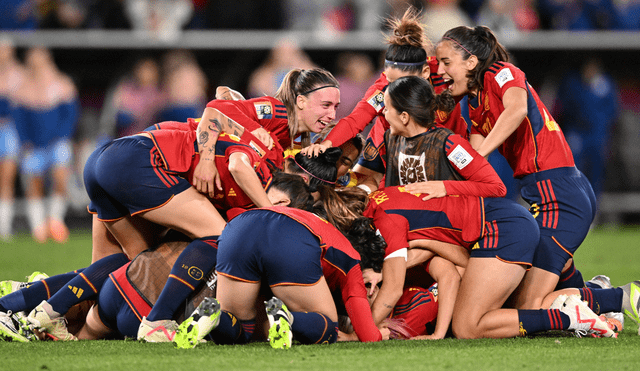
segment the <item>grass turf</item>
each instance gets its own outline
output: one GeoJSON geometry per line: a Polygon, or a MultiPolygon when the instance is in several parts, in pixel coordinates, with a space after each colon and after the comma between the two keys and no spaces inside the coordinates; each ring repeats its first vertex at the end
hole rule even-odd
{"type": "MultiPolygon", "coordinates": [[[[220,346],[204,344],[190,350],[175,349],[171,344],[145,344],[129,341],[36,342],[25,344],[0,341],[0,370],[141,370],[165,371],[209,369],[224,370],[325,370],[330,369],[353,370],[388,370],[411,369],[448,370],[640,370],[639,352],[640,340],[635,323],[626,317],[625,329],[617,339],[574,338],[552,333],[527,338],[467,340],[447,339],[439,341],[390,341],[374,344],[344,343],[327,346],[308,346],[296,345],[288,350],[273,350],[265,342],[241,346],[220,346]]],[[[40,270],[52,275],[65,272],[88,265],[90,259],[91,239],[88,231],[74,231],[68,244],[62,245],[51,243],[39,245],[25,235],[19,236],[12,243],[1,244],[0,279],[22,280],[33,271],[40,270]]],[[[607,274],[615,285],[622,285],[632,280],[640,279],[640,231],[637,227],[619,230],[602,228],[593,230],[576,254],[576,264],[587,280],[597,274],[607,274]]]]}

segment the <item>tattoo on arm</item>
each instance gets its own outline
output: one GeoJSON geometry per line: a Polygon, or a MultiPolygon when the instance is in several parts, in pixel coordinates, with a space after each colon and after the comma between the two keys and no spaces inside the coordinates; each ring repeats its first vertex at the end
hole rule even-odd
{"type": "Polygon", "coordinates": [[[214,118],[209,120],[212,124],[214,124],[209,126],[209,130],[215,133],[218,133],[222,131],[222,126],[219,121],[218,119],[214,118]]]}
{"type": "Polygon", "coordinates": [[[201,132],[200,131],[198,143],[202,146],[203,146],[208,142],[209,138],[209,133],[205,131],[201,132]]]}
{"type": "Polygon", "coordinates": [[[387,304],[388,303],[383,303],[383,305],[387,308],[392,309],[395,307],[387,304]]]}

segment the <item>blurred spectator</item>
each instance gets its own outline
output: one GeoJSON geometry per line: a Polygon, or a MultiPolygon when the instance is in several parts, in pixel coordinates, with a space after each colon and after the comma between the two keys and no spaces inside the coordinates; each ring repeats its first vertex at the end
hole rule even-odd
{"type": "Polygon", "coordinates": [[[249,98],[257,97],[266,95],[273,96],[276,92],[286,74],[293,68],[307,69],[315,67],[313,63],[307,54],[292,39],[284,38],[278,42],[268,55],[267,60],[254,71],[249,78],[248,85],[248,92],[249,98]]]}
{"type": "Polygon", "coordinates": [[[558,30],[586,30],[609,29],[613,28],[616,24],[615,13],[612,2],[612,0],[538,0],[538,8],[540,12],[541,19],[545,21],[543,27],[558,30]]]}
{"type": "Polygon", "coordinates": [[[622,30],[640,30],[640,0],[612,0],[616,18],[616,22],[615,29],[622,30]]]}
{"type": "Polygon", "coordinates": [[[562,127],[575,159],[576,165],[589,179],[597,197],[602,192],[604,181],[604,170],[608,159],[609,145],[612,129],[618,117],[618,110],[619,106],[618,91],[615,81],[604,69],[601,61],[594,57],[586,60],[579,69],[566,74],[560,83],[557,98],[557,118],[562,127]]]}
{"type": "Polygon", "coordinates": [[[31,29],[37,28],[37,10],[36,6],[37,0],[0,0],[0,7],[1,11],[0,22],[0,29],[8,30],[31,29]]]}
{"type": "Polygon", "coordinates": [[[15,190],[18,160],[20,148],[20,143],[14,120],[13,113],[15,95],[24,77],[24,72],[15,55],[15,48],[10,39],[0,39],[0,241],[8,241],[12,235],[12,227],[15,211],[15,190]]]}
{"type": "Polygon", "coordinates": [[[530,31],[539,28],[539,20],[531,0],[517,2],[509,0],[486,0],[480,10],[477,19],[477,24],[486,26],[496,33],[499,38],[512,37],[520,31],[530,31]]]}
{"type": "Polygon", "coordinates": [[[59,71],[49,51],[44,48],[32,48],[27,51],[25,61],[26,72],[24,82],[18,91],[16,114],[15,119],[23,150],[22,161],[20,170],[21,178],[25,185],[25,195],[27,199],[27,216],[34,239],[42,244],[50,237],[61,243],[68,239],[69,233],[64,221],[67,209],[67,183],[72,162],[72,152],[71,139],[77,122],[79,107],[76,88],[70,78],[59,71]],[[47,186],[47,176],[51,177],[50,203],[47,210],[44,200],[47,186]]]}
{"type": "Polygon", "coordinates": [[[374,83],[378,76],[373,63],[369,57],[365,54],[359,53],[345,52],[337,56],[337,70],[336,77],[340,85],[341,101],[336,113],[336,118],[340,119],[350,114],[370,86],[374,83]]]}
{"type": "MultiPolygon", "coordinates": [[[[255,1],[251,0],[236,0],[231,3],[226,0],[208,0],[205,10],[206,28],[215,29],[283,29],[285,20],[285,13],[288,9],[283,6],[284,0],[255,1]]],[[[316,2],[308,0],[307,5],[312,8],[316,2]]]]}
{"type": "Polygon", "coordinates": [[[125,0],[125,10],[134,30],[148,32],[161,40],[174,40],[178,38],[182,30],[190,22],[193,12],[193,3],[189,0],[125,0]]]}
{"type": "Polygon", "coordinates": [[[151,57],[141,57],[135,63],[131,71],[118,82],[113,90],[107,95],[100,120],[100,125],[103,131],[102,135],[108,138],[130,135],[143,130],[155,122],[158,113],[162,106],[162,92],[160,88],[160,72],[157,62],[151,57]]]}
{"type": "Polygon", "coordinates": [[[77,29],[86,27],[86,23],[89,11],[90,1],[68,0],[46,0],[42,2],[40,7],[43,12],[41,15],[42,18],[39,24],[39,28],[44,29],[77,29]]]}
{"type": "Polygon", "coordinates": [[[126,0],[96,0],[91,7],[87,22],[89,28],[118,29],[131,29],[132,26],[126,14],[124,4],[126,0]]]}
{"type": "Polygon", "coordinates": [[[207,101],[207,79],[194,56],[190,52],[179,50],[167,52],[163,57],[162,63],[164,80],[163,86],[164,94],[164,107],[159,114],[157,121],[178,121],[183,122],[190,118],[196,118],[201,116],[207,101]]]}
{"type": "Polygon", "coordinates": [[[425,0],[426,7],[425,7],[423,23],[427,25],[427,37],[432,41],[438,41],[446,31],[457,26],[465,25],[466,26],[475,26],[470,17],[465,13],[459,5],[459,0],[425,0]]]}

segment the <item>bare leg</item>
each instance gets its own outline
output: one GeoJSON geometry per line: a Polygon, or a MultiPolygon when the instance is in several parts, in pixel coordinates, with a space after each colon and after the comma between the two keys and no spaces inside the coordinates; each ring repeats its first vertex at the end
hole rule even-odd
{"type": "Polygon", "coordinates": [[[461,282],[453,314],[452,325],[454,335],[458,338],[505,338],[519,336],[519,321],[517,309],[502,309],[502,306],[516,288],[524,275],[526,269],[520,265],[506,263],[494,258],[470,258],[469,262],[461,282]]]}
{"type": "Polygon", "coordinates": [[[533,266],[525,275],[514,296],[514,307],[520,309],[539,309],[543,308],[543,301],[547,295],[553,292],[558,283],[559,276],[553,273],[534,267],[533,266]]]}
{"type": "Polygon", "coordinates": [[[98,312],[97,304],[92,306],[87,315],[85,323],[76,336],[80,340],[96,340],[104,338],[114,332],[109,328],[103,324],[99,317],[98,312]]]}

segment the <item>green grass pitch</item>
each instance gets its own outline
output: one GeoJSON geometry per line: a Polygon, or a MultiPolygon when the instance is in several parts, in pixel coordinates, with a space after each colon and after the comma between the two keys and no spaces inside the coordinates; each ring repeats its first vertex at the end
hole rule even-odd
{"type": "MultiPolygon", "coordinates": [[[[29,370],[142,370],[155,371],[200,370],[445,370],[640,370],[640,338],[637,325],[626,317],[625,329],[617,339],[572,338],[553,333],[526,338],[491,340],[467,340],[447,339],[439,341],[388,341],[375,344],[343,343],[326,346],[308,346],[296,345],[288,350],[273,350],[265,343],[256,343],[244,346],[220,346],[204,344],[190,350],[175,349],[171,344],[145,344],[129,341],[36,342],[25,344],[0,341],[0,371],[29,370]]],[[[74,230],[70,242],[64,245],[52,243],[38,245],[25,235],[19,236],[11,243],[0,244],[0,280],[8,279],[21,280],[33,271],[40,270],[52,275],[86,266],[90,260],[91,243],[90,232],[74,230]]],[[[640,227],[631,227],[624,229],[593,229],[575,256],[576,264],[587,280],[597,274],[607,274],[615,285],[622,285],[630,281],[640,279],[640,227]]]]}

